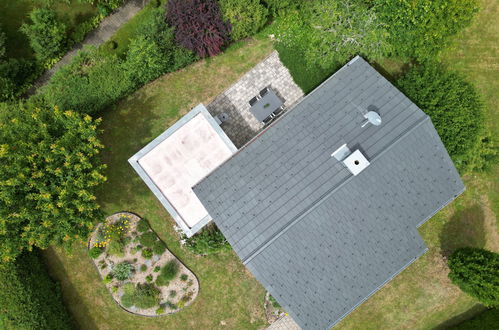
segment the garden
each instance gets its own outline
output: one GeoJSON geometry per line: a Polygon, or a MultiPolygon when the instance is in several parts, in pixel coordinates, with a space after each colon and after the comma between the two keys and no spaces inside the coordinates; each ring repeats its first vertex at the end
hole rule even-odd
{"type": "MultiPolygon", "coordinates": [[[[474,283],[491,282],[486,273],[497,261],[497,256],[484,250],[499,252],[495,215],[498,211],[496,139],[490,132],[497,132],[497,105],[496,34],[498,2],[488,0],[444,1],[416,0],[412,6],[401,0],[364,1],[202,0],[153,1],[106,44],[84,50],[56,74],[45,88],[29,99],[17,99],[41,63],[47,63],[33,52],[38,36],[48,37],[35,28],[31,38],[17,28],[24,24],[32,26],[35,20],[23,18],[43,1],[56,11],[57,21],[49,31],[65,35],[48,38],[64,48],[81,19],[61,16],[68,0],[23,0],[23,17],[12,15],[2,24],[7,38],[0,33],[0,64],[7,76],[0,77],[0,91],[7,91],[0,106],[0,160],[9,166],[0,166],[0,258],[8,272],[0,272],[5,288],[0,294],[0,303],[10,318],[0,318],[0,325],[24,324],[28,328],[139,328],[211,329],[220,328],[255,329],[267,326],[267,316],[283,313],[235,255],[221,233],[214,226],[187,240],[173,229],[174,222],[127,163],[128,157],[171,125],[196,104],[209,102],[275,49],[297,83],[307,94],[356,53],[363,56],[430,116],[466,185],[466,192],[419,229],[429,251],[341,322],[339,328],[422,328],[449,327],[482,311],[497,298],[467,283],[471,271],[474,283]],[[111,231],[114,238],[107,242],[106,229],[125,221],[134,223],[121,234],[111,231]],[[120,210],[132,209],[148,219],[120,220],[120,210]],[[202,21],[211,32],[205,39],[192,23],[202,21]],[[22,56],[11,51],[20,39],[25,50],[22,56]],[[491,263],[481,273],[476,271],[483,259],[491,263]],[[170,317],[138,317],[132,313],[153,316],[171,313],[170,317]],[[193,9],[202,2],[207,10],[201,13],[193,9]],[[96,224],[105,214],[115,214],[101,224],[96,224]],[[30,304],[23,303],[16,293],[29,297],[30,304]],[[90,250],[80,245],[91,237],[90,250]],[[140,223],[148,224],[145,232],[138,229],[140,223]],[[462,252],[465,246],[481,249],[462,252]]],[[[85,20],[95,16],[102,1],[80,4],[85,20]]]]}
{"type": "Polygon", "coordinates": [[[194,274],[183,265],[166,247],[165,243],[159,239],[149,226],[148,222],[131,213],[121,212],[107,218],[105,222],[97,225],[89,241],[89,255],[93,259],[103,281],[117,303],[126,310],[135,314],[149,316],[158,316],[177,312],[191,304],[198,294],[199,284],[194,274]]]}

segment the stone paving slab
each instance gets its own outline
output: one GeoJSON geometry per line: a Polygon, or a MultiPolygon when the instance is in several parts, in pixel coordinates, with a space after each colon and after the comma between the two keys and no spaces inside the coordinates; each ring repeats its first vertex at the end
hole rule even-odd
{"type": "Polygon", "coordinates": [[[237,82],[224,92],[217,96],[207,107],[208,110],[214,117],[222,113],[229,114],[229,120],[221,124],[221,127],[239,149],[263,129],[264,124],[258,121],[250,111],[249,100],[255,96],[266,87],[271,87],[284,102],[287,110],[302,98],[304,94],[302,90],[295,84],[288,70],[281,62],[276,51],[273,51],[269,56],[240,78],[237,82]]]}
{"type": "Polygon", "coordinates": [[[266,330],[301,330],[301,327],[288,315],[286,315],[276,321],[266,328],[266,330]]]}

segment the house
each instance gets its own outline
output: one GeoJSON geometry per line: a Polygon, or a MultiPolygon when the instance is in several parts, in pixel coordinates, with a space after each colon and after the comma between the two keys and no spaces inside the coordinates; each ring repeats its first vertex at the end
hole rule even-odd
{"type": "Polygon", "coordinates": [[[261,133],[219,165],[191,188],[246,266],[303,329],[326,329],[333,326],[428,250],[416,229],[464,191],[464,186],[429,117],[360,57],[356,57],[261,133]]]}

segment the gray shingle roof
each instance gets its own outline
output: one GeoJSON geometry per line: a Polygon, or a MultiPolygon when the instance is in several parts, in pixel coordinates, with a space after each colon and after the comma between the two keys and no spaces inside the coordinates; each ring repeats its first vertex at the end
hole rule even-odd
{"type": "Polygon", "coordinates": [[[430,120],[423,112],[360,57],[356,57],[263,133],[193,188],[196,193],[243,262],[304,329],[324,329],[333,325],[424,252],[426,248],[415,228],[463,191],[464,187],[430,120]],[[371,164],[356,177],[330,154],[345,142],[352,150],[360,149],[371,164]],[[361,129],[364,119],[359,110],[375,106],[383,121],[381,126],[368,125],[361,129]]]}

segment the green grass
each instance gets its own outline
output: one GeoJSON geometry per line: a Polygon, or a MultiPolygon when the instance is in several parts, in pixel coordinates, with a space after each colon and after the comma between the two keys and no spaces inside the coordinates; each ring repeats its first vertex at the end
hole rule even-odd
{"type": "MultiPolygon", "coordinates": [[[[29,13],[33,8],[42,6],[47,1],[41,0],[0,0],[0,24],[7,36],[7,57],[18,57],[28,58],[33,57],[33,53],[29,45],[27,38],[19,30],[20,26],[25,22],[29,22],[29,13]]],[[[70,5],[59,1],[54,1],[50,8],[55,10],[60,18],[67,26],[69,35],[76,25],[88,19],[97,13],[96,8],[88,3],[81,3],[76,0],[71,0],[70,5]]]]}
{"type": "Polygon", "coordinates": [[[200,293],[191,305],[178,313],[160,318],[144,318],[126,313],[116,305],[100,279],[83,245],[74,247],[71,256],[60,249],[53,248],[45,252],[45,256],[55,278],[61,281],[64,298],[76,320],[83,329],[105,328],[112,329],[218,329],[224,321],[226,329],[256,329],[265,325],[263,302],[265,291],[242,264],[234,252],[230,251],[204,257],[196,256],[180,246],[180,239],[173,229],[173,221],[166,211],[129,165],[127,159],[162,132],[191,108],[201,102],[206,104],[269,54],[273,50],[269,40],[251,40],[234,44],[222,55],[198,62],[180,71],[166,75],[142,88],[122,101],[103,115],[103,143],[107,146],[102,158],[108,166],[107,172],[108,180],[97,196],[106,214],[111,214],[121,210],[129,210],[147,218],[151,226],[174,254],[197,276],[200,283],[200,293]]]}
{"type": "MultiPolygon", "coordinates": [[[[173,222],[159,202],[126,162],[128,158],[162,132],[198,103],[202,102],[206,104],[272,51],[269,40],[252,40],[235,44],[220,56],[198,62],[181,71],[166,75],[142,88],[103,114],[103,143],[107,145],[102,158],[108,166],[107,172],[108,180],[97,197],[107,215],[127,209],[147,218],[154,230],[180,260],[196,274],[200,282],[200,292],[194,303],[181,312],[161,318],[142,318],[123,312],[113,301],[94,269],[84,247],[75,247],[71,256],[59,249],[49,249],[45,255],[55,277],[61,281],[64,298],[75,318],[82,328],[167,329],[258,329],[265,325],[263,306],[264,289],[251,275],[232,251],[200,258],[180,247],[178,234],[173,231],[173,222]]],[[[474,173],[464,178],[467,189],[465,193],[421,227],[419,231],[429,248],[428,252],[338,324],[337,329],[426,329],[452,326],[485,309],[477,301],[463,293],[449,281],[445,256],[460,246],[477,246],[499,251],[496,216],[497,206],[497,183],[491,183],[498,170],[488,173],[474,173]]],[[[473,26],[458,36],[454,49],[444,55],[445,62],[453,68],[465,73],[483,93],[486,104],[489,127],[494,129],[498,112],[496,92],[498,88],[496,51],[499,39],[491,32],[499,28],[495,17],[499,6],[495,0],[482,0],[484,9],[477,18],[473,26]]],[[[376,68],[391,78],[398,77],[405,67],[400,61],[386,60],[375,64],[376,68]]],[[[313,77],[307,72],[295,71],[295,79],[303,79],[306,88],[311,89],[328,75],[318,70],[313,77]]],[[[287,53],[291,59],[298,61],[300,57],[287,53]]]]}

